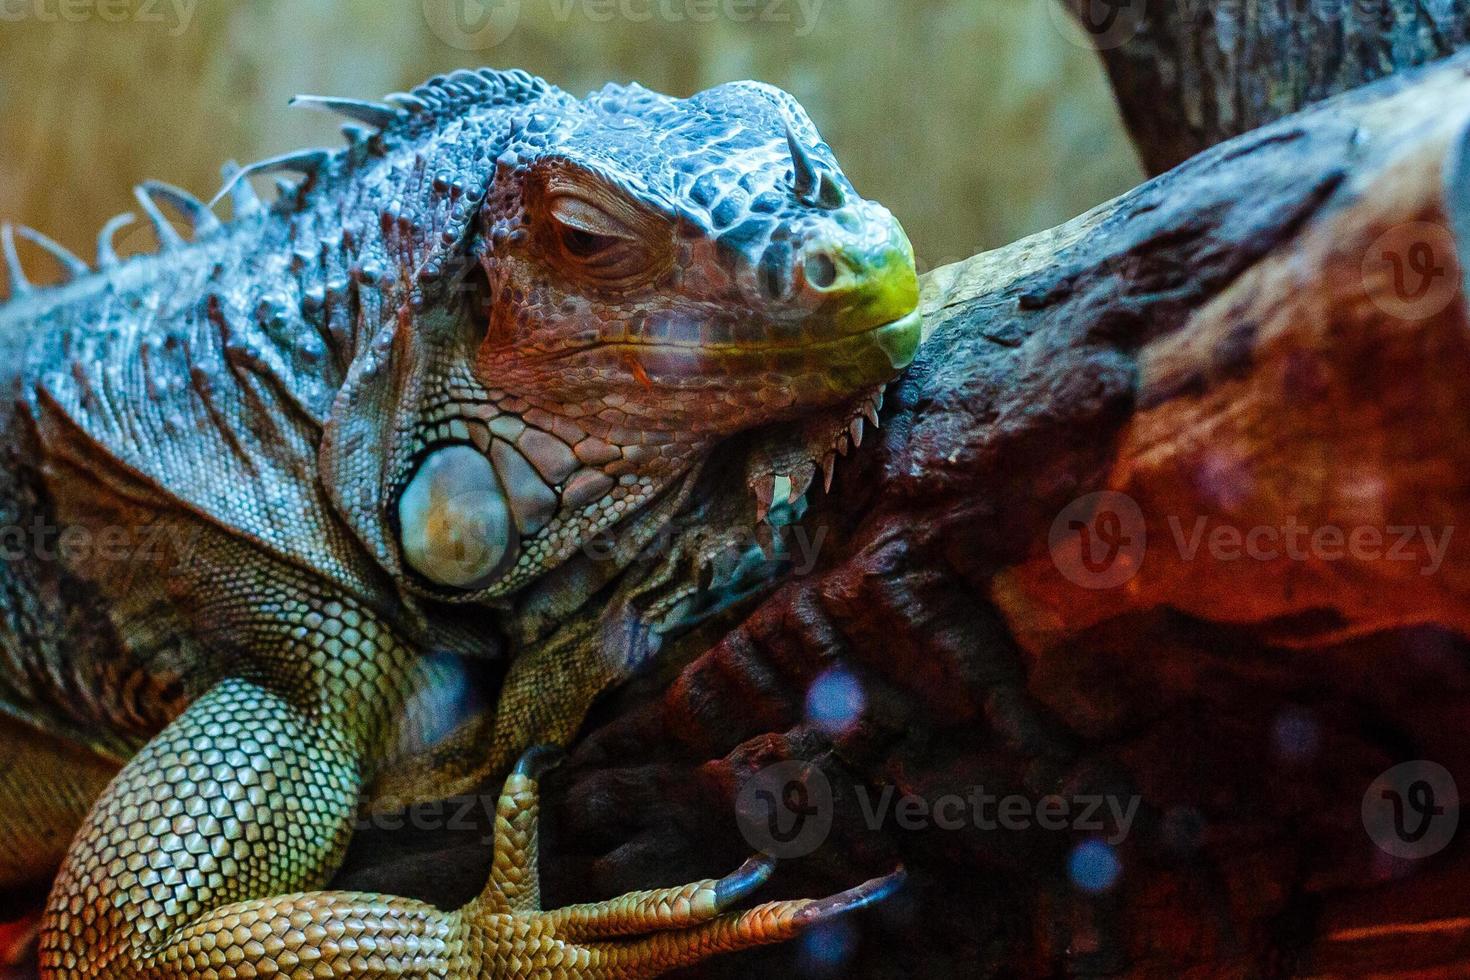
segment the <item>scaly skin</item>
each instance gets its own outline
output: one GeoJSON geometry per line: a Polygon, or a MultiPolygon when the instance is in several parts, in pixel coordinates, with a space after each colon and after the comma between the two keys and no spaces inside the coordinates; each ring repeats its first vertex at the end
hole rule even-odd
{"type": "MultiPolygon", "coordinates": [[[[8,227],[3,240],[16,294],[0,311],[0,353],[6,366],[0,513],[7,528],[43,528],[8,550],[0,579],[0,701],[12,717],[126,764],[103,790],[97,764],[77,765],[55,809],[99,791],[55,877],[40,944],[44,977],[637,977],[794,934],[810,922],[874,899],[886,881],[828,900],[727,911],[770,873],[760,862],[728,878],[560,912],[541,912],[535,884],[534,760],[507,780],[491,885],[470,905],[452,912],[388,896],[319,891],[339,864],[360,799],[385,791],[439,796],[539,743],[569,740],[598,691],[628,676],[657,651],[656,628],[698,605],[681,571],[705,546],[676,547],[661,570],[633,573],[633,556],[670,522],[700,507],[695,482],[717,444],[737,431],[799,420],[798,452],[780,454],[796,495],[881,386],[912,357],[919,333],[913,254],[891,215],[857,196],[796,102],[771,87],[737,82],[682,101],[616,86],[579,101],[524,73],[482,72],[440,78],[388,104],[335,105],[371,126],[340,152],[281,162],[309,175],[267,211],[236,181],[231,223],[168,188],[148,187],[139,201],[176,207],[195,227],[188,244],[159,223],[160,254],[116,264],[104,233],[101,270],[44,292],[26,288],[8,227]],[[457,693],[482,661],[512,660],[494,718],[468,712],[457,693]],[[611,540],[597,555],[583,546],[599,534],[611,540]]],[[[28,833],[31,825],[0,815],[0,840],[28,833]]],[[[750,475],[767,506],[769,467],[750,475]]]]}

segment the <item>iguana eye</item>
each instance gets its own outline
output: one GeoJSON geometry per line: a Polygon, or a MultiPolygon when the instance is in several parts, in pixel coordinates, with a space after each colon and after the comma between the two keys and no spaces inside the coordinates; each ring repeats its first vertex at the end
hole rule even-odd
{"type": "Polygon", "coordinates": [[[561,194],[550,198],[547,209],[559,249],[565,259],[592,277],[612,282],[634,278],[650,266],[650,251],[634,230],[595,204],[577,195],[561,194]]]}
{"type": "Polygon", "coordinates": [[[582,258],[589,258],[599,253],[616,246],[622,240],[613,236],[597,234],[564,224],[561,228],[561,241],[564,248],[573,255],[582,258]]]}

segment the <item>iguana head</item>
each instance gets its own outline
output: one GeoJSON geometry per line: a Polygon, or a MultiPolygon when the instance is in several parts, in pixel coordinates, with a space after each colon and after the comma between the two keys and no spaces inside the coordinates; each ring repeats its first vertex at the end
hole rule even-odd
{"type": "Polygon", "coordinates": [[[608,87],[514,145],[501,159],[493,189],[482,211],[485,335],[476,356],[475,373],[486,385],[554,413],[602,422],[598,435],[667,437],[682,443],[702,441],[839,402],[886,380],[912,359],[918,340],[918,284],[911,245],[889,211],[857,195],[797,102],[767,85],[743,81],[678,101],[635,87],[608,87]]]}
{"type": "MultiPolygon", "coordinates": [[[[680,101],[633,86],[611,86],[581,101],[516,72],[516,95],[464,102],[462,94],[492,76],[502,92],[506,76],[462,73],[464,81],[415,90],[413,101],[455,103],[457,116],[417,149],[411,170],[433,196],[434,254],[426,258],[395,240],[402,218],[384,209],[386,254],[414,256],[419,280],[463,258],[459,290],[423,288],[354,369],[334,414],[347,421],[380,411],[389,418],[375,498],[385,513],[353,522],[380,534],[379,555],[417,587],[448,598],[487,598],[511,593],[659,495],[725,436],[845,403],[889,380],[913,358],[919,340],[918,285],[912,247],[888,210],[858,195],[794,98],[765,84],[734,82],[680,101]],[[373,388],[389,396],[376,404],[362,393],[373,388]]],[[[344,491],[354,472],[340,432],[327,453],[344,491]]]]}

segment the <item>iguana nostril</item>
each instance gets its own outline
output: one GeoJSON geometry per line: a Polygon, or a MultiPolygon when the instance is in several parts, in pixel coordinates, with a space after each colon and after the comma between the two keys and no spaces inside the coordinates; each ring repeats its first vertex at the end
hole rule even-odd
{"type": "Polygon", "coordinates": [[[512,545],[511,517],[507,501],[490,461],[472,445],[454,445],[435,451],[423,460],[398,502],[400,542],[404,558],[410,567],[435,583],[455,588],[471,588],[487,580],[501,565],[512,545]]]}
{"type": "Polygon", "coordinates": [[[831,255],[826,252],[816,252],[807,256],[804,261],[804,276],[808,284],[817,289],[827,289],[832,287],[837,279],[837,266],[831,255]]]}

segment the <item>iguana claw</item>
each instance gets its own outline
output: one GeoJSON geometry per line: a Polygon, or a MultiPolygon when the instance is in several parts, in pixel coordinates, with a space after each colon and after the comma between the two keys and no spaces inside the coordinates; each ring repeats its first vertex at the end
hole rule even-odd
{"type": "Polygon", "coordinates": [[[769,880],[776,867],[775,859],[757,854],[728,876],[675,887],[632,892],[610,900],[546,911],[540,909],[537,862],[538,785],[530,775],[545,757],[539,754],[532,763],[523,762],[507,780],[497,809],[495,855],[491,880],[484,893],[460,912],[474,944],[480,944],[483,975],[508,980],[539,978],[594,980],[652,977],[724,953],[788,940],[817,924],[873,904],[893,894],[904,881],[903,869],[825,899],[767,902],[742,911],[732,909],[769,880]]]}

